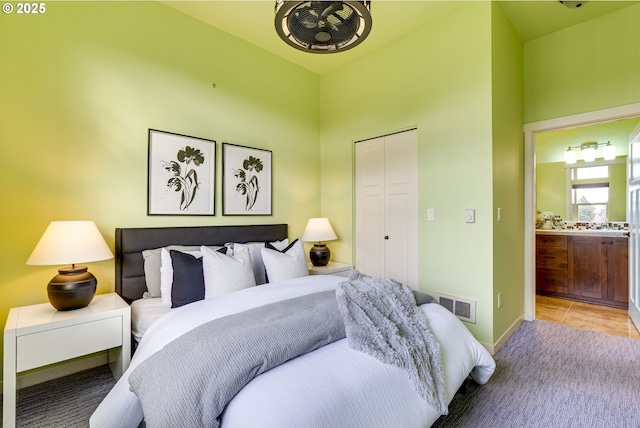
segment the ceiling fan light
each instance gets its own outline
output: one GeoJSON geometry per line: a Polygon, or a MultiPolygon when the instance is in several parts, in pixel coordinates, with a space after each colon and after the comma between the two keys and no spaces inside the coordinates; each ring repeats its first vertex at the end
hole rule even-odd
{"type": "Polygon", "coordinates": [[[307,52],[318,53],[330,53],[342,51],[353,48],[365,40],[370,32],[372,25],[370,10],[370,1],[294,1],[276,0],[275,9],[275,24],[276,30],[281,39],[294,48],[307,52]]]}
{"type": "Polygon", "coordinates": [[[568,8],[578,8],[582,6],[587,1],[575,1],[559,0],[559,4],[560,3],[564,5],[568,8]]]}

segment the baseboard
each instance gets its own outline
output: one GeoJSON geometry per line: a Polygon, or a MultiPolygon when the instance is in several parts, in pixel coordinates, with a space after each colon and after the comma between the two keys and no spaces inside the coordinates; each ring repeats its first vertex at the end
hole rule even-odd
{"type": "Polygon", "coordinates": [[[495,355],[504,344],[519,327],[524,320],[524,314],[522,314],[506,331],[493,345],[482,343],[483,346],[489,351],[491,355],[495,355]]]}
{"type": "MultiPolygon", "coordinates": [[[[61,377],[104,365],[109,364],[107,352],[99,352],[88,356],[75,359],[38,369],[27,371],[23,373],[19,373],[16,380],[17,385],[17,389],[31,386],[61,377]]],[[[3,382],[0,382],[0,392],[2,385],[3,382]]]]}

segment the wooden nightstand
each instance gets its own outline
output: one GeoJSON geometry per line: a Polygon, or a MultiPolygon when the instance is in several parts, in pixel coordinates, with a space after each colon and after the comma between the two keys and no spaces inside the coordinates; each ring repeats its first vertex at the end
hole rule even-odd
{"type": "Polygon", "coordinates": [[[70,311],[58,311],[48,303],[10,309],[4,333],[3,427],[8,428],[15,428],[16,404],[16,377],[17,373],[101,351],[108,350],[110,367],[117,380],[128,367],[130,362],[130,306],[115,293],[96,295],[90,305],[84,308],[70,311]]]}
{"type": "Polygon", "coordinates": [[[351,265],[335,262],[330,262],[325,266],[314,266],[310,263],[308,263],[309,275],[327,275],[331,274],[346,277],[348,277],[350,273],[353,268],[351,265]]]}

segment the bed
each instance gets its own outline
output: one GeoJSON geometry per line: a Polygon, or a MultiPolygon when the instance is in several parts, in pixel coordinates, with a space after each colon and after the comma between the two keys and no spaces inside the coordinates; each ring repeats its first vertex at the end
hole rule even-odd
{"type": "MultiPolygon", "coordinates": [[[[415,389],[404,371],[351,348],[346,338],[341,338],[284,362],[252,379],[226,404],[218,420],[223,428],[296,428],[303,427],[394,428],[428,427],[437,420],[441,412],[425,403],[415,389]]],[[[118,427],[138,427],[144,419],[142,398],[132,392],[141,371],[180,340],[209,324],[264,308],[326,293],[333,293],[345,283],[345,278],[331,275],[314,275],[275,281],[192,302],[173,309],[164,308],[138,337],[140,342],[129,367],[90,418],[91,428],[118,427]]],[[[116,292],[133,305],[148,293],[143,252],[174,245],[222,247],[229,243],[288,242],[287,224],[271,225],[116,229],[116,292]]],[[[419,306],[419,310],[426,315],[433,334],[439,345],[447,404],[469,376],[479,383],[487,382],[495,368],[495,362],[486,349],[479,344],[459,320],[440,305],[430,303],[419,306]]],[[[157,382],[153,389],[166,391],[166,395],[192,405],[191,395],[171,382],[153,380],[157,382]]],[[[174,422],[163,423],[156,418],[152,426],[180,426],[174,422]]],[[[148,427],[153,415],[146,415],[148,427]]],[[[182,361],[176,361],[175,367],[181,366],[182,361]]]]}

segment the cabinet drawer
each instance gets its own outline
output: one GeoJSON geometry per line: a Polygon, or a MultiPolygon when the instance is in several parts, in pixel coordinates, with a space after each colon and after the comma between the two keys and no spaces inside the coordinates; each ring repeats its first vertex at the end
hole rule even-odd
{"type": "Polygon", "coordinates": [[[122,316],[113,317],[39,332],[17,337],[17,372],[23,371],[61,361],[116,347],[122,346],[123,335],[122,316]]]}
{"type": "Polygon", "coordinates": [[[536,235],[536,248],[543,247],[556,247],[567,248],[567,235],[536,235]]]}
{"type": "Polygon", "coordinates": [[[540,268],[561,269],[567,270],[568,264],[567,249],[559,247],[544,247],[536,249],[536,267],[540,268]]]}
{"type": "Polygon", "coordinates": [[[567,280],[567,274],[566,270],[537,268],[536,271],[536,289],[539,290],[561,293],[568,293],[567,280]]]}

